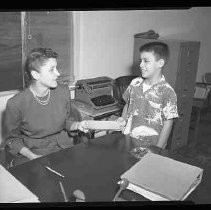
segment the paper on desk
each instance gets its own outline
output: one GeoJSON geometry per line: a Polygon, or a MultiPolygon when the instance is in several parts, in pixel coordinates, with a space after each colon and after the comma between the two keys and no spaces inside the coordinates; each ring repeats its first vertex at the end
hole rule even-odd
{"type": "Polygon", "coordinates": [[[118,122],[114,121],[104,121],[90,120],[85,121],[87,122],[87,125],[88,129],[97,130],[121,130],[121,126],[122,124],[118,122]]]}
{"type": "Polygon", "coordinates": [[[36,195],[35,195],[29,190],[20,182],[10,173],[1,165],[0,166],[0,203],[16,203],[39,202],[39,201],[36,195]]]}

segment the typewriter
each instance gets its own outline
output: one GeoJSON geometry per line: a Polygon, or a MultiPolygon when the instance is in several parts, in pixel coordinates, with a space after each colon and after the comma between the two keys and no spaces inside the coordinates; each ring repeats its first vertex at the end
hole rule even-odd
{"type": "Polygon", "coordinates": [[[75,96],[75,100],[83,103],[90,107],[94,108],[95,109],[100,109],[116,105],[118,104],[117,100],[113,97],[113,83],[114,83],[113,79],[112,79],[108,77],[98,77],[96,78],[86,79],[82,80],[78,80],[76,83],[75,96]]]}
{"type": "Polygon", "coordinates": [[[100,95],[102,96],[98,96],[96,97],[91,99],[91,100],[94,104],[96,107],[104,106],[102,107],[115,103],[115,99],[110,95],[100,95]]]}

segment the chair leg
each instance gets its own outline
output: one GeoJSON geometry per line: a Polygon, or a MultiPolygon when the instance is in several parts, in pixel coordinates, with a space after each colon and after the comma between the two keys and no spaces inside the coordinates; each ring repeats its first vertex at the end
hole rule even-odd
{"type": "Polygon", "coordinates": [[[194,132],[194,136],[192,142],[190,143],[190,147],[194,147],[197,143],[198,135],[199,128],[201,116],[201,109],[198,109],[197,112],[196,117],[197,115],[196,119],[194,132]]]}

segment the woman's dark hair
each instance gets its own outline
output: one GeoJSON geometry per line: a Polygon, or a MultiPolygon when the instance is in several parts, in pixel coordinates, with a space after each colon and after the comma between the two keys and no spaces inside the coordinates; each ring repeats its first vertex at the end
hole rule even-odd
{"type": "Polygon", "coordinates": [[[31,74],[31,70],[32,72],[33,70],[39,72],[41,66],[50,58],[57,58],[58,56],[59,55],[50,48],[34,48],[36,49],[32,49],[27,58],[26,61],[25,65],[24,70],[25,86],[29,86],[33,80],[33,78],[31,74]]]}

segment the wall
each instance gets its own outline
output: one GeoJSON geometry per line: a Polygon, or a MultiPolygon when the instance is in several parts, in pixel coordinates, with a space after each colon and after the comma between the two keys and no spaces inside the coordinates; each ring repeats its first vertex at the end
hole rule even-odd
{"type": "Polygon", "coordinates": [[[11,90],[18,89],[23,87],[22,68],[22,57],[21,53],[22,49],[21,36],[21,13],[19,12],[0,12],[0,91],[6,91],[11,90]]]}
{"type": "Polygon", "coordinates": [[[33,48],[44,47],[51,48],[59,54],[59,58],[57,61],[57,68],[61,74],[59,80],[63,82],[68,82],[69,79],[73,81],[72,70],[73,69],[72,58],[72,12],[66,11],[52,11],[48,12],[44,11],[37,12],[31,11],[33,12],[26,12],[25,19],[25,28],[26,32],[25,43],[25,54],[27,55],[33,48]],[[29,35],[31,35],[31,39],[28,38],[29,35]]]}
{"type": "Polygon", "coordinates": [[[211,36],[211,7],[199,7],[186,10],[139,10],[117,11],[89,11],[75,12],[78,23],[80,23],[76,28],[76,40],[78,44],[77,53],[75,61],[77,66],[76,71],[76,79],[81,79],[95,77],[105,75],[115,78],[121,75],[126,75],[131,73],[131,69],[133,57],[133,38],[134,34],[147,31],[151,29],[155,30],[160,36],[160,38],[173,39],[192,40],[201,41],[200,55],[198,67],[198,72],[196,80],[200,81],[203,74],[211,69],[208,69],[210,60],[209,56],[211,49],[210,34],[211,36]]]}

